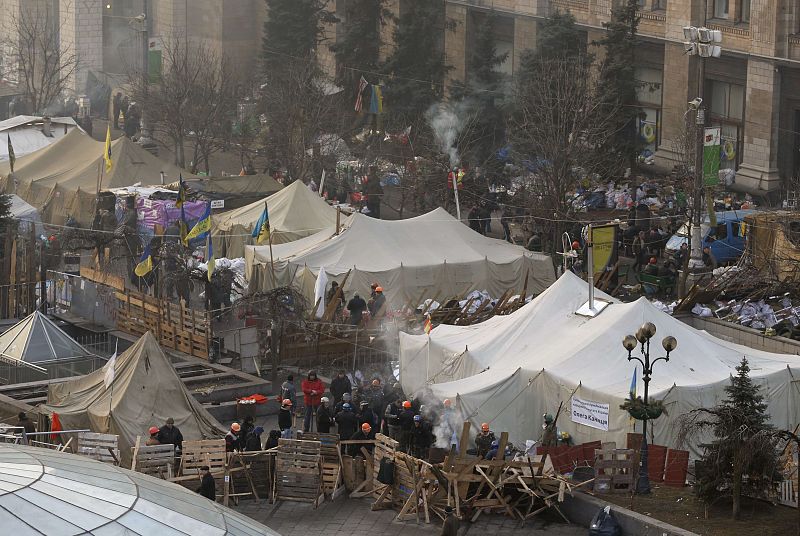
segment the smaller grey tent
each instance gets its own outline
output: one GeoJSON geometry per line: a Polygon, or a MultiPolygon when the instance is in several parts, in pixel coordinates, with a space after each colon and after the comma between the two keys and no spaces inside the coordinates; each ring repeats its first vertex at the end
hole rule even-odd
{"type": "Polygon", "coordinates": [[[48,404],[40,406],[41,412],[50,415],[57,413],[63,429],[89,429],[96,433],[119,434],[119,446],[124,465],[129,464],[131,449],[138,435],[146,436],[150,426],[163,424],[167,418],[172,417],[186,440],[208,439],[222,437],[221,426],[187,390],[169,359],[164,353],[153,335],[148,331],[133,346],[92,374],[61,383],[51,384],[48,389],[48,404]],[[106,377],[111,381],[106,387],[106,377]]]}

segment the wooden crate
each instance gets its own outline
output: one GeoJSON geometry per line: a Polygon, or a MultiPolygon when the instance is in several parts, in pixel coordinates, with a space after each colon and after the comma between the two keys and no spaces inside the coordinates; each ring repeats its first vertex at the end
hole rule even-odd
{"type": "MultiPolygon", "coordinates": [[[[175,446],[172,444],[164,444],[162,445],[140,445],[137,447],[132,447],[132,470],[163,479],[169,479],[173,477],[175,472],[174,466],[175,462],[175,446]]],[[[140,442],[141,438],[136,441],[140,442]]]]}
{"type": "Polygon", "coordinates": [[[322,468],[321,445],[319,441],[280,439],[276,454],[274,500],[287,500],[313,503],[315,509],[323,497],[324,499],[322,484],[322,468]]]}
{"type": "Polygon", "coordinates": [[[182,450],[181,464],[179,473],[181,476],[198,474],[201,467],[207,465],[212,473],[224,473],[227,460],[227,456],[224,439],[211,440],[183,441],[182,450]]]}
{"type": "Polygon", "coordinates": [[[610,492],[619,493],[632,493],[635,487],[639,461],[638,454],[632,449],[615,449],[613,450],[596,450],[594,463],[595,473],[595,491],[602,491],[601,484],[607,484],[610,492]]]}
{"type": "Polygon", "coordinates": [[[78,434],[76,453],[108,464],[119,465],[120,455],[118,445],[119,439],[119,435],[86,432],[82,432],[78,434]]]}
{"type": "Polygon", "coordinates": [[[336,495],[343,483],[343,476],[342,461],[340,453],[339,436],[336,434],[313,432],[297,432],[297,439],[306,440],[319,441],[321,445],[320,453],[322,457],[322,467],[323,489],[326,496],[332,497],[336,495]]]}
{"type": "MultiPolygon", "coordinates": [[[[275,455],[274,453],[265,451],[247,451],[236,454],[236,455],[249,473],[256,492],[260,498],[265,499],[270,497],[272,485],[272,479],[275,455]]],[[[233,492],[235,493],[240,490],[245,490],[249,488],[249,483],[246,474],[242,471],[231,473],[231,481],[233,492]]]]}

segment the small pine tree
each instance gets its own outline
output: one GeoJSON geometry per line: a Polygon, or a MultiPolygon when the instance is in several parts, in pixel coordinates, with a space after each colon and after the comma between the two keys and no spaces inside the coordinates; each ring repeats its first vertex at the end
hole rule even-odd
{"type": "Polygon", "coordinates": [[[454,24],[446,18],[445,4],[442,0],[410,1],[407,11],[400,16],[393,35],[395,47],[384,63],[382,70],[387,76],[387,86],[385,90],[387,130],[401,129],[419,120],[431,106],[443,98],[445,79],[451,68],[446,61],[444,53],[444,42],[445,32],[451,30],[454,24]]]}
{"type": "Polygon", "coordinates": [[[374,74],[379,68],[379,59],[381,43],[381,29],[392,14],[386,8],[387,0],[351,0],[346,4],[346,13],[339,15],[343,23],[343,32],[331,49],[334,53],[338,64],[336,79],[336,83],[345,88],[348,93],[352,93],[354,99],[358,80],[362,75],[369,79],[374,78],[374,74]],[[353,70],[354,66],[358,67],[359,71],[353,70]]]}
{"type": "Polygon", "coordinates": [[[633,166],[644,145],[637,129],[638,120],[641,112],[637,105],[637,90],[640,83],[636,80],[635,67],[636,36],[640,17],[638,13],[639,5],[638,0],[629,0],[612,10],[611,21],[606,24],[607,35],[595,44],[605,48],[605,59],[600,68],[600,93],[609,106],[619,110],[611,134],[607,142],[598,148],[599,154],[604,155],[609,173],[613,175],[621,175],[625,168],[633,166]]]}
{"type": "Polygon", "coordinates": [[[697,493],[707,504],[719,498],[722,490],[726,490],[733,496],[732,517],[736,520],[740,515],[742,495],[755,496],[763,495],[771,488],[778,461],[773,428],[768,424],[767,406],[759,386],[755,385],[750,377],[750,370],[747,359],[743,358],[737,369],[737,375],[731,378],[731,384],[725,388],[726,397],[719,406],[709,409],[702,408],[692,413],[712,417],[694,422],[695,429],[713,429],[713,442],[704,445],[702,463],[704,470],[698,476],[697,493]]]}

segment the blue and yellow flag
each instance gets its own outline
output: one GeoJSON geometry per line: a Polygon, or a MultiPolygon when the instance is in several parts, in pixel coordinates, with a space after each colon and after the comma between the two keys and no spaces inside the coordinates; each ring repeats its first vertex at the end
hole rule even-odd
{"type": "Polygon", "coordinates": [[[265,202],[265,207],[263,213],[257,221],[252,232],[251,236],[255,239],[257,244],[262,244],[265,240],[269,240],[270,234],[270,227],[267,203],[265,202]]]}
{"type": "Polygon", "coordinates": [[[188,245],[189,241],[193,239],[198,239],[205,238],[210,233],[211,227],[211,205],[209,201],[205,212],[189,232],[184,239],[184,244],[188,245]]]}
{"type": "Polygon", "coordinates": [[[153,270],[153,262],[151,252],[151,246],[149,242],[144,250],[139,263],[135,268],[134,273],[141,278],[153,270]]]}
{"type": "Polygon", "coordinates": [[[110,123],[108,126],[104,153],[103,157],[105,161],[105,169],[106,173],[110,172],[113,166],[112,153],[111,140],[111,136],[110,123]]]}
{"type": "Polygon", "coordinates": [[[207,273],[208,281],[210,282],[212,278],[212,274],[214,270],[215,266],[215,259],[213,254],[213,250],[212,241],[210,234],[207,237],[207,257],[208,261],[207,266],[207,273]]]}
{"type": "Polygon", "coordinates": [[[636,398],[637,388],[637,368],[635,368],[633,374],[630,387],[630,396],[633,401],[636,398]]]}
{"type": "Polygon", "coordinates": [[[174,207],[178,208],[182,208],[184,203],[186,200],[186,190],[184,182],[181,173],[179,176],[179,184],[178,197],[174,207]]]}

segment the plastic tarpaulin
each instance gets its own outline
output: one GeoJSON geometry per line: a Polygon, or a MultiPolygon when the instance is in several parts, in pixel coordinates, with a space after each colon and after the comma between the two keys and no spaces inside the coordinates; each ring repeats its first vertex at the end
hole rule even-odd
{"type": "Polygon", "coordinates": [[[318,272],[323,265],[329,279],[341,283],[347,272],[351,272],[344,291],[347,298],[357,291],[367,296],[371,282],[377,281],[383,288],[390,305],[396,307],[420,298],[421,294],[461,295],[473,290],[487,290],[491,296],[499,296],[509,290],[521,292],[526,276],[528,280],[527,293],[540,293],[554,281],[554,268],[550,257],[475,232],[441,208],[419,217],[396,221],[378,220],[357,213],[348,219],[342,232],[336,236],[334,227],[294,242],[273,246],[271,263],[269,246],[246,246],[245,253],[250,290],[268,290],[275,284],[270,273],[273,263],[277,285],[294,285],[311,301],[318,272]]]}
{"type": "MultiPolygon", "coordinates": [[[[574,313],[588,298],[588,284],[568,271],[551,287],[518,311],[471,326],[438,325],[429,336],[400,334],[400,379],[406,393],[429,392],[438,399],[457,399],[461,414],[475,425],[489,421],[494,430],[508,431],[514,443],[541,437],[542,413],[555,413],[561,401],[565,407],[558,423],[559,429],[570,433],[575,443],[599,440],[625,444],[627,432],[641,431],[641,421],[634,428],[628,414],[619,408],[629,393],[635,362],[629,362],[621,341],[625,335],[633,333],[645,322],[653,322],[658,329],[651,350],[651,359],[664,355],[659,341],[670,334],[679,342],[669,361],[656,364],[650,387],[651,398],[664,401],[668,413],[651,422],[656,443],[676,447],[674,423],[679,416],[698,407],[711,407],[725,398],[724,390],[742,357],[748,357],[755,382],[763,387],[772,422],[780,428],[793,428],[800,418],[800,356],[774,354],[723,341],[663,313],[643,298],[633,303],[620,303],[597,290],[597,297],[612,303],[599,315],[591,319],[574,313]],[[610,405],[609,432],[574,423],[570,417],[570,397],[610,405]]],[[[640,364],[638,394],[643,394],[640,364]]],[[[642,356],[638,347],[633,354],[642,356]]]]}
{"type": "Polygon", "coordinates": [[[131,447],[135,446],[136,436],[147,436],[148,426],[161,426],[167,418],[172,417],[186,440],[208,439],[222,437],[221,426],[187,390],[171,363],[152,334],[148,332],[131,347],[116,358],[114,378],[108,389],[103,382],[108,365],[90,374],[70,381],[51,384],[48,389],[48,403],[39,408],[48,415],[54,412],[59,415],[63,429],[90,429],[94,432],[118,434],[120,452],[124,463],[130,464],[131,447]]]}

